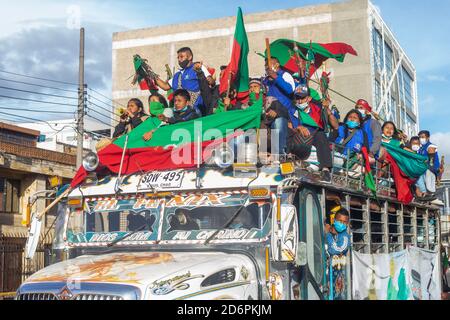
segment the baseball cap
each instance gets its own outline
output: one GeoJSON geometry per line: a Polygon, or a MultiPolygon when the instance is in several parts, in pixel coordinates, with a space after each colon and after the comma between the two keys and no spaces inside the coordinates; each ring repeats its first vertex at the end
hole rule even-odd
{"type": "Polygon", "coordinates": [[[301,85],[299,85],[295,90],[294,94],[296,99],[297,98],[303,99],[309,96],[310,96],[310,90],[307,86],[301,85]]]}

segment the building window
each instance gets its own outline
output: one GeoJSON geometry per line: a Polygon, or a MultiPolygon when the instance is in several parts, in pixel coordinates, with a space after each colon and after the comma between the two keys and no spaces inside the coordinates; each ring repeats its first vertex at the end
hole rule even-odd
{"type": "Polygon", "coordinates": [[[10,213],[19,213],[20,193],[20,181],[18,180],[8,179],[4,178],[0,178],[0,211],[10,213]]]}
{"type": "Polygon", "coordinates": [[[377,109],[380,104],[381,100],[381,86],[378,80],[375,80],[374,83],[375,99],[376,107],[377,109]]]}
{"type": "Polygon", "coordinates": [[[395,99],[392,97],[391,96],[389,108],[390,110],[389,115],[390,113],[389,120],[397,124],[397,105],[395,99]]]}
{"type": "Polygon", "coordinates": [[[407,69],[403,68],[402,69],[404,88],[404,102],[406,107],[412,111],[414,111],[413,104],[414,106],[413,89],[413,80],[412,78],[406,70],[407,69]]]}
{"type": "Polygon", "coordinates": [[[406,115],[406,127],[407,135],[410,137],[414,136],[416,133],[416,129],[415,131],[416,124],[414,120],[407,114],[406,115]]]}
{"type": "Polygon", "coordinates": [[[392,78],[391,77],[393,73],[393,51],[390,46],[386,43],[385,44],[385,58],[386,70],[388,78],[392,78]]]}
{"type": "Polygon", "coordinates": [[[376,71],[381,71],[383,68],[384,63],[383,50],[383,46],[382,35],[374,26],[372,34],[373,38],[372,40],[373,42],[373,49],[374,67],[376,71]]]}

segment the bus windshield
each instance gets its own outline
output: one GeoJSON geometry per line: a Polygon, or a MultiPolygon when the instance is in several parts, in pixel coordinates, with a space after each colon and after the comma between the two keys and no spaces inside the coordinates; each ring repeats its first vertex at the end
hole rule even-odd
{"type": "Polygon", "coordinates": [[[229,194],[180,195],[166,198],[144,198],[93,200],[85,200],[84,210],[74,210],[70,212],[67,227],[67,242],[74,244],[81,244],[104,245],[122,237],[133,231],[140,230],[119,243],[122,244],[135,245],[153,243],[157,241],[178,241],[182,240],[199,241],[207,239],[214,232],[223,228],[214,239],[221,240],[257,239],[265,235],[270,229],[269,219],[272,208],[272,203],[268,201],[248,202],[248,197],[245,193],[229,194]],[[227,225],[230,220],[243,205],[243,208],[232,222],[227,225]]]}

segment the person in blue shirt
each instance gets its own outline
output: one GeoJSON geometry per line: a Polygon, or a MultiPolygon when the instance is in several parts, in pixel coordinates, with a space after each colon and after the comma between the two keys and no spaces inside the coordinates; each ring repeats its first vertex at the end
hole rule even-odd
{"type": "Polygon", "coordinates": [[[200,82],[197,75],[196,69],[201,68],[206,78],[211,75],[202,63],[194,63],[193,58],[194,56],[192,50],[188,47],[183,47],[178,50],[177,53],[178,62],[181,69],[175,73],[170,83],[165,81],[160,78],[156,79],[156,84],[162,89],[166,91],[172,89],[175,91],[179,89],[184,89],[189,92],[192,106],[199,115],[207,115],[208,113],[207,107],[204,102],[201,92],[200,82]]]}
{"type": "MultiPolygon", "coordinates": [[[[266,58],[266,71],[267,77],[263,80],[263,84],[267,89],[267,96],[268,100],[277,100],[286,110],[290,115],[295,112],[295,108],[292,102],[294,95],[295,87],[295,83],[292,75],[281,69],[279,60],[275,57],[271,57],[270,67],[266,58]]],[[[267,116],[271,119],[270,128],[278,131],[278,145],[274,143],[273,147],[272,154],[285,154],[287,150],[288,120],[281,114],[272,110],[268,112],[267,116]]]]}
{"type": "Polygon", "coordinates": [[[349,248],[351,243],[351,239],[349,234],[347,230],[349,223],[349,214],[346,209],[341,207],[335,214],[334,220],[331,225],[326,224],[326,238],[327,250],[330,256],[338,255],[339,256],[347,254],[349,248]]]}
{"type": "Polygon", "coordinates": [[[358,111],[354,109],[349,112],[346,116],[343,124],[341,124],[338,130],[338,136],[335,143],[342,146],[344,154],[360,154],[362,147],[368,145],[367,136],[365,132],[361,127],[363,122],[361,115],[358,111]]]}
{"type": "Polygon", "coordinates": [[[361,99],[357,101],[355,109],[359,111],[361,115],[363,120],[362,127],[366,134],[367,135],[369,156],[373,158],[377,157],[379,153],[381,145],[382,135],[382,128],[380,123],[375,119],[371,116],[372,108],[366,100],[361,99]]]}

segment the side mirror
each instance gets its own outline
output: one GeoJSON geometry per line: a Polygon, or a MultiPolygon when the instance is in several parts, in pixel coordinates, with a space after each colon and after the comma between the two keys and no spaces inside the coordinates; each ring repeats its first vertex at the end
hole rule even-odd
{"type": "Polygon", "coordinates": [[[298,244],[297,253],[295,261],[295,266],[299,267],[307,265],[307,246],[306,242],[299,242],[298,244]]]}
{"type": "Polygon", "coordinates": [[[38,219],[36,214],[33,214],[33,216],[30,228],[28,237],[25,248],[25,255],[26,259],[31,259],[33,258],[36,251],[40,236],[41,232],[42,222],[43,221],[38,219]]]}
{"type": "Polygon", "coordinates": [[[276,208],[275,208],[272,221],[272,260],[282,262],[292,262],[296,261],[298,242],[298,225],[297,212],[295,206],[286,204],[281,204],[280,220],[278,222],[276,208]]]}

